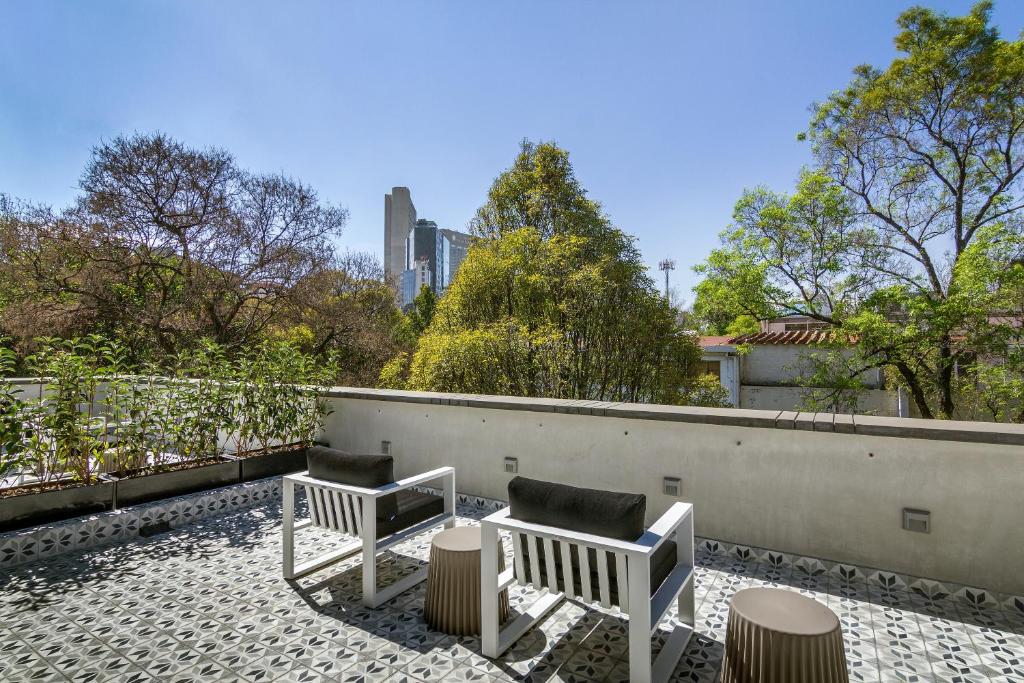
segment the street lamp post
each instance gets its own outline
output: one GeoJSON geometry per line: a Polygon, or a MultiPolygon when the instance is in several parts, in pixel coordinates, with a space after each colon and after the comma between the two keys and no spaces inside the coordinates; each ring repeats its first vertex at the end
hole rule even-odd
{"type": "Polygon", "coordinates": [[[670,259],[665,259],[660,261],[658,266],[660,270],[664,271],[665,275],[665,297],[667,301],[669,298],[669,277],[670,271],[674,270],[676,266],[675,260],[670,259]]]}

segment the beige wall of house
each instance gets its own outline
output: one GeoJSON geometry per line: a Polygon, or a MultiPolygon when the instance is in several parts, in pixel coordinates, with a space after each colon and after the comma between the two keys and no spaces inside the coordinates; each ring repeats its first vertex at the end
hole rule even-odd
{"type": "MultiPolygon", "coordinates": [[[[753,345],[746,354],[741,355],[741,383],[745,385],[794,385],[802,372],[806,372],[810,366],[809,356],[817,353],[824,354],[825,350],[818,347],[794,344],[777,344],[773,345],[753,345]]],[[[861,379],[867,387],[878,388],[881,383],[880,371],[870,370],[861,374],[861,379]]]]}
{"type": "MultiPolygon", "coordinates": [[[[729,401],[733,406],[746,409],[798,410],[805,407],[809,389],[798,385],[801,375],[810,370],[809,355],[826,352],[823,348],[801,344],[751,344],[742,354],[732,343],[704,346],[703,360],[718,362],[720,383],[728,390],[729,401]]],[[[867,388],[857,396],[856,413],[886,416],[908,416],[907,400],[895,389],[883,389],[884,379],[881,370],[873,369],[861,373],[861,380],[867,388]]]]}
{"type": "MultiPolygon", "coordinates": [[[[739,392],[740,399],[739,406],[746,409],[765,410],[793,410],[805,405],[806,398],[812,390],[802,387],[772,386],[741,386],[739,392]]],[[[873,389],[868,389],[860,391],[856,398],[857,402],[856,413],[886,416],[898,416],[900,409],[900,397],[897,391],[873,389]]]]}
{"type": "Polygon", "coordinates": [[[399,477],[443,465],[456,467],[458,491],[504,500],[510,475],[503,471],[504,457],[517,458],[520,475],[576,485],[647,494],[649,521],[679,499],[662,493],[663,476],[682,477],[682,500],[695,504],[696,532],[702,536],[1024,595],[1024,527],[1021,520],[1021,474],[1024,469],[1024,426],[727,409],[711,409],[340,389],[333,391],[325,433],[332,446],[354,452],[381,453],[381,441],[389,441],[399,477]],[[932,533],[916,533],[901,529],[901,510],[906,507],[931,511],[932,533]]]}

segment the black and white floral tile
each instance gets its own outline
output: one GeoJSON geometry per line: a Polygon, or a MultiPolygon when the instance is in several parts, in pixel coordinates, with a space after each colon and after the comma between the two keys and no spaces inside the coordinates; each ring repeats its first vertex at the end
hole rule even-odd
{"type": "Polygon", "coordinates": [[[837,562],[709,539],[700,538],[697,542],[699,552],[712,556],[719,557],[738,572],[742,572],[744,566],[754,564],[774,568],[781,572],[790,572],[794,580],[809,589],[821,588],[826,586],[843,587],[872,586],[881,591],[901,591],[913,593],[926,601],[952,600],[977,608],[998,608],[1024,615],[1024,596],[1009,595],[986,589],[903,574],[890,571],[837,562]]]}
{"type": "MultiPolygon", "coordinates": [[[[150,508],[146,520],[176,520],[170,532],[113,544],[110,533],[86,536],[101,543],[0,569],[0,680],[161,681],[189,680],[288,681],[460,680],[465,681],[628,681],[627,622],[620,614],[570,601],[561,605],[496,661],[481,656],[477,638],[460,638],[432,631],[422,620],[425,587],[422,583],[374,610],[361,606],[359,557],[354,557],[296,581],[283,581],[280,572],[281,507],[277,482],[259,482],[249,488],[247,508],[242,492],[211,492],[215,514],[171,514],[150,508]]],[[[803,592],[827,604],[841,619],[851,681],[1024,681],[1024,615],[993,602],[956,599],[959,591],[930,583],[917,592],[914,579],[702,539],[698,547],[695,580],[697,630],[674,673],[673,680],[712,683],[718,679],[730,599],[738,589],[766,584],[803,592]]],[[[430,533],[409,539],[380,559],[380,580],[389,582],[422,566],[429,555],[430,533]]],[[[311,528],[300,535],[300,561],[336,546],[337,535],[311,528]]],[[[459,525],[474,525],[502,503],[459,496],[459,525]]],[[[534,596],[526,588],[510,587],[513,610],[534,596]]],[[[667,627],[656,632],[655,649],[661,648],[667,627]]]]}
{"type": "MultiPolygon", "coordinates": [[[[148,527],[166,522],[172,529],[214,516],[251,507],[281,496],[280,478],[276,477],[158,501],[124,509],[6,533],[0,534],[0,568],[49,557],[74,550],[91,548],[135,538],[148,527]]],[[[869,584],[883,590],[912,592],[925,600],[938,601],[950,599],[978,609],[996,607],[1024,616],[1024,596],[1002,594],[987,589],[944,582],[887,571],[698,537],[698,553],[723,559],[732,570],[742,574],[746,568],[756,565],[776,570],[779,575],[791,573],[801,586],[809,590],[829,584],[836,586],[855,586],[869,584]]],[[[503,508],[506,502],[459,493],[457,503],[490,512],[503,508]]],[[[439,494],[438,490],[427,487],[416,487],[423,491],[439,494]]]]}
{"type": "Polygon", "coordinates": [[[164,524],[174,529],[214,516],[251,507],[281,495],[280,478],[270,478],[167,499],[131,507],[0,534],[0,569],[81,549],[89,549],[138,538],[147,528],[164,524]]]}

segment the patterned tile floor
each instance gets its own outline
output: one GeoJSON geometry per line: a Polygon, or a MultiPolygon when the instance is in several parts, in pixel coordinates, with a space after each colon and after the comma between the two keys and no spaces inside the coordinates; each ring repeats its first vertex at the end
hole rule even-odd
{"type": "MultiPolygon", "coordinates": [[[[224,515],[151,538],[76,553],[0,571],[0,681],[201,680],[280,681],[461,680],[628,680],[625,620],[568,601],[497,662],[481,657],[477,639],[448,637],[422,624],[423,584],[374,611],[358,604],[359,566],[355,558],[290,584],[279,577],[280,503],[275,501],[246,511],[224,515]]],[[[870,583],[843,583],[828,575],[816,576],[703,553],[697,573],[698,629],[676,671],[677,681],[711,682],[718,678],[729,598],[740,587],[774,585],[801,591],[826,603],[841,617],[852,681],[1024,681],[1024,615],[993,609],[980,609],[950,600],[928,600],[908,592],[884,590],[870,583]]],[[[413,539],[382,559],[382,580],[414,570],[428,556],[429,536],[413,539]]],[[[320,552],[336,540],[318,531],[303,531],[299,537],[310,552],[320,552]]],[[[474,524],[484,513],[480,508],[462,506],[460,524],[474,524]]],[[[512,595],[513,608],[524,600],[524,592],[516,587],[512,595]]]]}

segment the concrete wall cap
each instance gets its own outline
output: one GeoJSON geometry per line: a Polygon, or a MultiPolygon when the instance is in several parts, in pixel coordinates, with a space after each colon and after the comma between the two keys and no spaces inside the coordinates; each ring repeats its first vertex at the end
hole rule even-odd
{"type": "Polygon", "coordinates": [[[1024,425],[986,422],[929,420],[912,418],[897,418],[842,414],[724,408],[713,408],[583,400],[458,394],[344,387],[334,387],[325,392],[326,397],[447,405],[500,410],[520,410],[580,415],[761,428],[800,429],[872,436],[925,439],[1024,446],[1024,425]]]}

